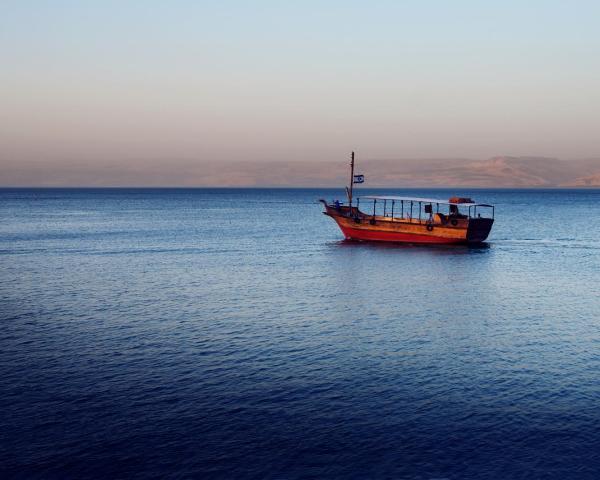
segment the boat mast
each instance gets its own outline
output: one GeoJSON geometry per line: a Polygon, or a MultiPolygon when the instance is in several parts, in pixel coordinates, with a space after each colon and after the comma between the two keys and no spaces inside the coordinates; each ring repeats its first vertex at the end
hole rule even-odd
{"type": "Polygon", "coordinates": [[[351,162],[350,167],[351,165],[350,180],[350,184],[349,188],[348,193],[349,206],[352,207],[353,192],[354,176],[354,151],[352,151],[351,154],[351,162]]]}

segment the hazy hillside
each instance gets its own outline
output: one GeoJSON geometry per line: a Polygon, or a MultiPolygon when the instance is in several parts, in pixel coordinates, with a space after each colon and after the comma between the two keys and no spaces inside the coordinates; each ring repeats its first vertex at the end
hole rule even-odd
{"type": "MultiPolygon", "coordinates": [[[[543,187],[566,186],[600,186],[600,160],[578,160],[566,161],[553,158],[535,157],[495,157],[487,160],[459,159],[406,159],[398,160],[386,159],[358,160],[356,172],[366,175],[366,185],[376,187],[443,187],[448,186],[493,187],[543,187]]],[[[289,163],[281,162],[215,164],[204,168],[201,183],[207,185],[221,185],[328,186],[345,185],[348,180],[348,161],[326,162],[289,163]]]]}
{"type": "MultiPolygon", "coordinates": [[[[320,187],[345,185],[348,181],[348,159],[326,162],[307,161],[301,162],[272,161],[268,162],[230,162],[226,163],[185,160],[153,161],[134,167],[127,163],[97,161],[92,165],[73,162],[48,168],[44,163],[4,162],[0,180],[0,185],[7,186],[248,186],[309,186],[320,187]]],[[[358,159],[356,172],[366,175],[366,187],[438,187],[453,186],[476,187],[509,187],[600,186],[600,159],[572,160],[538,157],[514,157],[501,156],[483,160],[458,158],[440,159],[358,159]]]]}
{"type": "Polygon", "coordinates": [[[600,186],[600,173],[590,175],[577,178],[571,182],[566,183],[565,186],[585,187],[589,187],[600,186]]]}
{"type": "Polygon", "coordinates": [[[563,161],[555,158],[533,157],[495,157],[485,160],[454,159],[450,160],[423,160],[402,162],[398,161],[366,162],[363,170],[372,170],[371,180],[376,184],[420,187],[435,186],[512,187],[543,187],[575,185],[574,180],[600,171],[600,160],[590,161],[563,161]]]}

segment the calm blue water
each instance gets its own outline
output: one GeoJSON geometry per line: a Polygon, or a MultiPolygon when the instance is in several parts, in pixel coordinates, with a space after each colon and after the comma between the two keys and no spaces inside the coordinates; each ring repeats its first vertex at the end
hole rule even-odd
{"type": "Polygon", "coordinates": [[[486,248],[393,246],[344,243],[335,223],[321,213],[318,197],[334,198],[336,190],[0,190],[0,475],[4,478],[287,478],[478,478],[599,478],[600,466],[600,190],[561,191],[403,191],[398,193],[447,198],[451,193],[470,194],[480,201],[496,203],[496,222],[486,248]]]}

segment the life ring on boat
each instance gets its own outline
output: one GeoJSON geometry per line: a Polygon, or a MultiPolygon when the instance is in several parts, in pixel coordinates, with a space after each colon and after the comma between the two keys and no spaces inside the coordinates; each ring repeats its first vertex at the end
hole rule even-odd
{"type": "Polygon", "coordinates": [[[457,226],[458,222],[456,219],[452,219],[451,222],[451,223],[453,226],[457,226]]]}
{"type": "Polygon", "coordinates": [[[431,232],[432,230],[433,232],[434,226],[432,224],[427,224],[426,229],[431,232]]]}
{"type": "Polygon", "coordinates": [[[372,225],[376,225],[376,221],[373,217],[372,219],[370,219],[369,223],[372,225]]]}

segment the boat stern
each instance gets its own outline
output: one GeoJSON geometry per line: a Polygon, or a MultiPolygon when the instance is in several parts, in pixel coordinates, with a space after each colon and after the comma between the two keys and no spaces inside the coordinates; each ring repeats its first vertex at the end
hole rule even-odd
{"type": "Polygon", "coordinates": [[[466,238],[467,242],[473,244],[480,243],[484,242],[487,238],[491,230],[494,220],[493,218],[471,218],[468,225],[466,238]]]}

